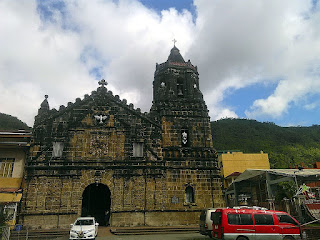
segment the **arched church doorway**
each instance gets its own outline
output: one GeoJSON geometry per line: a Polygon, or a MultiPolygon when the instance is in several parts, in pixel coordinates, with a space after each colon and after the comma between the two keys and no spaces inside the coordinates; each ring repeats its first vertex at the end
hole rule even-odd
{"type": "Polygon", "coordinates": [[[106,185],[99,183],[98,184],[94,183],[87,186],[84,191],[82,197],[82,209],[81,216],[86,217],[86,216],[90,216],[95,217],[95,218],[99,224],[100,225],[104,226],[109,224],[110,213],[111,197],[111,193],[109,189],[106,185]]]}

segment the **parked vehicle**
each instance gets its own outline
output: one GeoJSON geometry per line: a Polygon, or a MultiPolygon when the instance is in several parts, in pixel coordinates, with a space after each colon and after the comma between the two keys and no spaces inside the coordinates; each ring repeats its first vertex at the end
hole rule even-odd
{"type": "Polygon", "coordinates": [[[70,235],[70,240],[79,239],[95,239],[98,233],[98,225],[99,225],[96,221],[94,217],[79,217],[74,223],[74,224],[69,225],[71,226],[70,235]]]}
{"type": "Polygon", "coordinates": [[[287,240],[302,239],[302,234],[299,222],[291,216],[285,212],[268,210],[267,209],[255,207],[251,208],[234,207],[234,208],[215,209],[217,210],[211,214],[211,218],[213,222],[213,227],[212,236],[214,239],[235,240],[283,240],[287,240]]]}
{"type": "Polygon", "coordinates": [[[210,237],[211,239],[212,235],[212,223],[213,223],[211,219],[211,213],[215,212],[216,208],[210,208],[203,210],[200,215],[200,222],[199,226],[200,228],[200,232],[202,235],[206,235],[210,237]]]}

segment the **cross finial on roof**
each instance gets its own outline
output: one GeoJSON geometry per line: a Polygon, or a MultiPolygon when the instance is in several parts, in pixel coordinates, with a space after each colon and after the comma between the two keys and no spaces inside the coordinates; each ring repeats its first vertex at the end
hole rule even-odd
{"type": "Polygon", "coordinates": [[[175,39],[171,40],[174,42],[174,46],[175,48],[175,43],[178,41],[175,39]]]}
{"type": "Polygon", "coordinates": [[[108,83],[103,79],[99,81],[99,82],[97,83],[103,87],[105,87],[108,83]]]}

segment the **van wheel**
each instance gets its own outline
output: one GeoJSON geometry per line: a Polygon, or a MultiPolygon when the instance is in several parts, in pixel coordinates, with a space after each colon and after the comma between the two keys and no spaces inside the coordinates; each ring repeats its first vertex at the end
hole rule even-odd
{"type": "Polygon", "coordinates": [[[238,240],[249,240],[245,237],[241,236],[236,239],[238,240]]]}
{"type": "Polygon", "coordinates": [[[291,236],[286,236],[282,239],[285,240],[293,240],[295,239],[291,236]]]}

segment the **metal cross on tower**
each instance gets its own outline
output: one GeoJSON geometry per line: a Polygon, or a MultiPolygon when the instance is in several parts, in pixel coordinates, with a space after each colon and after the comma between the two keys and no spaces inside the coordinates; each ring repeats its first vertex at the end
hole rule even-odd
{"type": "Polygon", "coordinates": [[[97,83],[103,87],[105,87],[108,83],[103,79],[99,81],[99,82],[97,83]]]}
{"type": "Polygon", "coordinates": [[[178,41],[175,39],[171,40],[174,42],[174,47],[175,45],[175,43],[178,41]]]}

